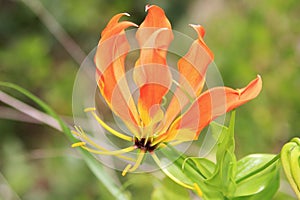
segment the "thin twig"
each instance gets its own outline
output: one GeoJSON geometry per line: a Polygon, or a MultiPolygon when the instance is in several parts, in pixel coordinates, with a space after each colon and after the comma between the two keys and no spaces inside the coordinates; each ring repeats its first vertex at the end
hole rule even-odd
{"type": "Polygon", "coordinates": [[[31,123],[37,124],[41,124],[41,122],[37,120],[32,118],[27,115],[16,110],[12,108],[4,106],[0,106],[0,119],[5,119],[17,121],[31,123]]]}
{"type": "Polygon", "coordinates": [[[26,104],[7,94],[2,91],[0,91],[0,101],[1,101],[6,104],[27,115],[34,119],[50,126],[60,131],[61,131],[61,128],[59,124],[55,119],[48,115],[26,104]]]}
{"type": "Polygon", "coordinates": [[[53,35],[73,58],[76,62],[80,65],[86,57],[85,53],[70,36],[57,21],[48,11],[39,0],[21,0],[24,4],[28,6],[37,16],[41,21],[53,35]]]}

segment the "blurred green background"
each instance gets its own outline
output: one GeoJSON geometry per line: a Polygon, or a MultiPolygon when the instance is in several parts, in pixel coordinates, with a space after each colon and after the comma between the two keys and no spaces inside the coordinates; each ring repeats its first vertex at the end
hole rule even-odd
{"type": "MultiPolygon", "coordinates": [[[[73,81],[84,55],[88,53],[97,45],[101,31],[110,18],[116,13],[127,12],[131,14],[130,20],[138,24],[145,18],[144,8],[147,3],[156,4],[163,7],[175,30],[196,37],[187,25],[191,23],[204,25],[206,32],[205,40],[215,55],[215,61],[223,77],[225,85],[236,88],[244,86],[259,73],[263,79],[263,90],[259,97],[238,109],[237,113],[236,128],[237,153],[239,157],[252,153],[278,153],[285,142],[300,134],[300,19],[300,4],[299,0],[247,1],[200,0],[194,1],[190,0],[184,1],[179,0],[165,1],[83,0],[26,0],[0,0],[0,80],[18,84],[34,93],[45,101],[61,115],[67,118],[72,115],[71,106],[73,81]],[[50,31],[49,26],[53,23],[42,21],[50,14],[82,50],[77,50],[69,38],[50,31]],[[44,7],[32,8],[30,2],[37,2],[44,7]],[[74,53],[73,57],[68,53],[68,49],[74,53]],[[56,36],[62,39],[60,42],[56,36]]],[[[84,163],[70,147],[70,142],[60,133],[46,126],[20,121],[29,120],[25,117],[18,115],[0,103],[0,175],[0,183],[8,186],[22,199],[105,199],[105,195],[100,184],[84,163]],[[20,119],[11,120],[5,118],[20,119]]],[[[150,197],[159,180],[149,175],[129,175],[120,179],[134,199],[150,197]]],[[[275,199],[292,199],[279,192],[275,199]]],[[[30,104],[31,102],[21,96],[16,96],[30,104]]],[[[57,31],[55,24],[52,28],[57,31]]]]}

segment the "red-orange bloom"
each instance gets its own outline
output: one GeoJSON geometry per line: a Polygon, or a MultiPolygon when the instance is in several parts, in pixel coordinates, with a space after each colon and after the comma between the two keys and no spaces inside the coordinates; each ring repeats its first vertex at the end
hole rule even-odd
{"type": "MultiPolygon", "coordinates": [[[[205,77],[208,66],[213,62],[214,55],[205,43],[203,39],[205,31],[201,25],[190,25],[197,32],[198,37],[191,45],[187,53],[177,63],[178,76],[175,81],[167,62],[167,50],[173,39],[171,25],[164,12],[159,6],[146,6],[147,16],[137,30],[136,39],[140,48],[139,57],[134,65],[132,75],[134,83],[140,92],[137,101],[133,98],[126,75],[125,60],[130,50],[130,46],[124,30],[130,27],[139,27],[130,21],[118,21],[121,17],[128,14],[124,13],[118,14],[113,17],[102,32],[95,57],[95,63],[97,67],[97,83],[101,93],[114,114],[121,118],[133,135],[129,136],[111,129],[96,115],[93,109],[89,109],[102,126],[113,134],[123,139],[133,142],[133,146],[119,151],[110,153],[106,150],[89,143],[88,139],[82,138],[87,142],[81,142],[74,146],[80,146],[92,152],[103,154],[117,154],[139,149],[141,153],[133,167],[129,165],[124,172],[136,170],[146,152],[152,152],[156,149],[162,147],[164,143],[189,141],[197,139],[202,129],[219,116],[245,103],[254,98],[260,93],[262,86],[262,81],[259,75],[244,88],[235,90],[227,87],[218,87],[202,92],[205,82],[205,77]],[[167,108],[163,109],[161,104],[167,94],[172,95],[167,108]],[[176,87],[174,92],[170,91],[171,86],[176,87]],[[86,146],[88,142],[90,147],[86,146]]],[[[82,137],[87,137],[79,133],[75,133],[82,137]]]]}

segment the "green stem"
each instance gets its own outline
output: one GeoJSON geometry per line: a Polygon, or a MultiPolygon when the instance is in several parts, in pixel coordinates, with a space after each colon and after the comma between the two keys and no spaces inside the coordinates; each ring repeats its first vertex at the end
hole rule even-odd
{"type": "Polygon", "coordinates": [[[251,177],[252,176],[253,176],[264,170],[275,163],[276,162],[280,159],[280,154],[277,155],[271,160],[267,163],[261,167],[257,169],[243,177],[239,178],[241,179],[236,180],[236,182],[237,184],[251,177]]]}

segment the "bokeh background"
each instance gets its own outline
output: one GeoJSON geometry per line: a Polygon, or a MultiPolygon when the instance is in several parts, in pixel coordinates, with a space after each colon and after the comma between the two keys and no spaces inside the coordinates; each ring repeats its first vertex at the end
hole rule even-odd
{"type": "MultiPolygon", "coordinates": [[[[0,0],[0,80],[15,83],[29,90],[42,99],[67,120],[72,121],[72,88],[76,73],[84,57],[97,45],[101,31],[110,18],[116,13],[127,12],[131,14],[130,20],[138,24],[145,18],[144,8],[146,4],[156,4],[164,8],[175,30],[182,32],[196,38],[195,33],[186,25],[191,23],[204,25],[206,31],[205,41],[215,55],[215,61],[224,80],[224,85],[236,88],[244,86],[259,73],[263,79],[263,89],[259,97],[238,109],[236,123],[237,154],[239,158],[249,153],[278,153],[285,142],[289,141],[292,137],[300,135],[300,14],[300,2],[296,0],[251,1],[247,0],[236,1],[232,0],[174,0],[170,1],[78,0],[0,0]],[[56,23],[61,24],[61,30],[56,23]]],[[[33,200],[38,199],[105,199],[105,192],[99,182],[76,153],[70,146],[70,143],[63,134],[44,125],[39,124],[0,103],[0,178],[2,197],[8,197],[33,200]],[[3,187],[10,188],[10,192],[3,187]]],[[[150,174],[144,175],[128,175],[119,179],[127,193],[134,199],[152,197],[154,192],[159,192],[157,188],[163,189],[158,178],[150,174]]],[[[283,193],[290,192],[283,187],[275,199],[294,199],[283,193]]],[[[21,100],[32,105],[30,101],[22,96],[15,94],[21,100]]]]}

